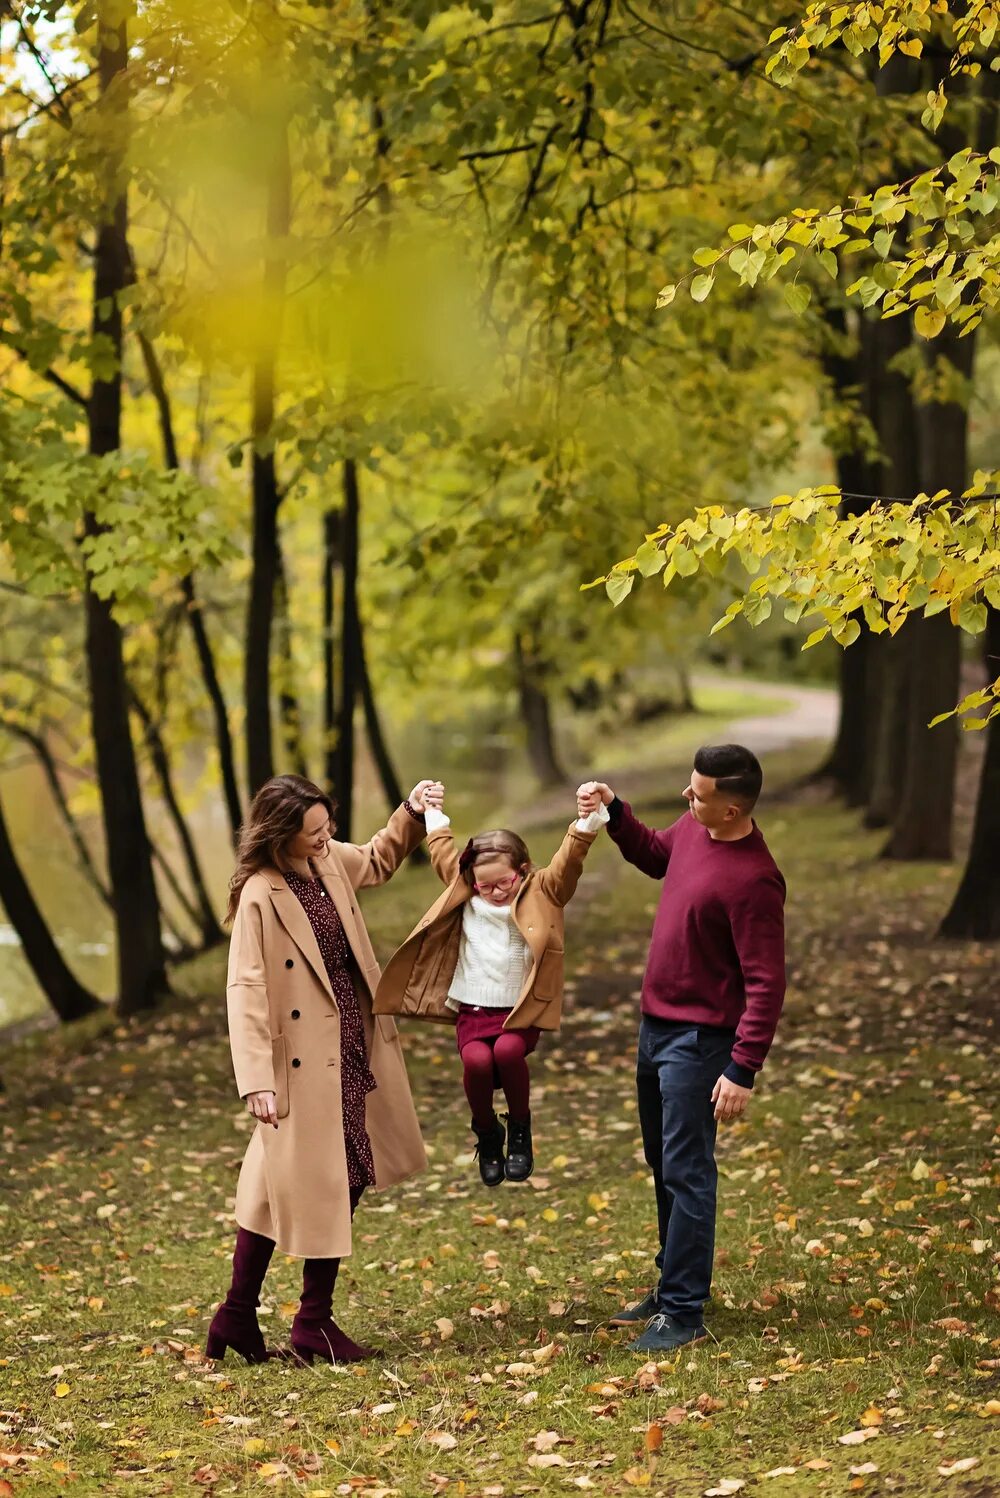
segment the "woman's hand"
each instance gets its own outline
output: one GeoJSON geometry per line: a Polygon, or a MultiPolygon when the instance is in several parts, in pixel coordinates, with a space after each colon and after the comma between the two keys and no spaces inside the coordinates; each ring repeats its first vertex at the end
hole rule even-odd
{"type": "Polygon", "coordinates": [[[278,1120],[276,1110],[276,1096],[274,1092],[268,1091],[247,1093],[245,1099],[248,1111],[260,1122],[278,1127],[278,1120]]]}
{"type": "Polygon", "coordinates": [[[426,779],[419,782],[410,793],[408,799],[415,810],[423,814],[430,806],[437,810],[441,810],[444,797],[444,784],[439,781],[426,779]]]}

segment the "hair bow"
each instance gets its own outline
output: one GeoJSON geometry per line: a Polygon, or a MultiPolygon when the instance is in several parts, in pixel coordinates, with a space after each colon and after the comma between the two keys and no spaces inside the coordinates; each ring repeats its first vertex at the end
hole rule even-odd
{"type": "Polygon", "coordinates": [[[459,856],[459,873],[464,874],[472,866],[475,860],[476,851],[473,838],[470,838],[459,856]]]}

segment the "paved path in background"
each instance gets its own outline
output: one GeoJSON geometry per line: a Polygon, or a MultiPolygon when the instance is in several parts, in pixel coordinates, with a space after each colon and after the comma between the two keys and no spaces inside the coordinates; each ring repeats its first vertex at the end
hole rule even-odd
{"type": "Polygon", "coordinates": [[[786,749],[800,742],[830,740],[836,734],[838,715],[838,693],[833,689],[795,684],[783,685],[740,681],[740,692],[772,699],[777,696],[787,699],[789,705],[786,711],[736,719],[726,727],[726,737],[733,742],[742,743],[759,755],[786,749]]]}

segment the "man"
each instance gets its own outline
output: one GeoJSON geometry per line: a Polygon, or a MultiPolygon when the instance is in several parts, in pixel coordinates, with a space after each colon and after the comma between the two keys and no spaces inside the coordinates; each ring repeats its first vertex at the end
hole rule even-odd
{"type": "Polygon", "coordinates": [[[648,1324],[629,1350],[655,1356],[707,1337],[702,1314],[710,1293],[715,1233],[717,1172],[714,1154],[717,1123],[742,1116],[773,1038],[784,998],[784,881],[751,814],[762,787],[762,768],[753,753],[740,745],[699,748],[685,793],[690,811],[669,827],[658,831],[643,825],[605,783],[589,782],[578,788],[579,812],[584,816],[604,802],[610,814],[608,831],[629,863],[665,883],[654,923],[642,990],[637,1069],[638,1106],[645,1156],[654,1176],[660,1244],[656,1261],[661,1280],[642,1302],[612,1318],[611,1325],[648,1324]]]}

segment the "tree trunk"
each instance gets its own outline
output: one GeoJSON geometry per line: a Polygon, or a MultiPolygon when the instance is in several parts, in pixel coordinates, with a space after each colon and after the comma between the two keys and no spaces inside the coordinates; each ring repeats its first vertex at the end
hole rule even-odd
{"type": "Polygon", "coordinates": [[[275,596],[275,619],[277,631],[279,663],[278,696],[278,710],[283,755],[289,760],[295,772],[308,779],[308,766],[304,747],[302,711],[295,685],[295,678],[287,576],[282,549],[279,542],[277,546],[277,574],[275,596]]]}
{"type": "MultiPolygon", "coordinates": [[[[224,795],[234,843],[237,839],[242,818],[228,714],[201,605],[196,593],[193,573],[181,579],[187,621],[191,630],[204,686],[212,708],[224,795]]],[[[176,472],[181,468],[173,425],[171,405],[161,366],[152,342],[140,331],[137,335],[158,414],[165,467],[176,472]]],[[[132,277],[136,272],[130,255],[132,277]]]]}
{"type": "Polygon", "coordinates": [[[340,684],[335,721],[335,738],[332,785],[339,802],[338,835],[347,842],[351,839],[354,774],[354,717],[359,688],[360,643],[357,592],[360,512],[360,501],[356,463],[353,459],[346,459],[343,468],[344,507],[341,516],[338,550],[342,571],[340,650],[340,684]]]}
{"type": "MultiPolygon", "coordinates": [[[[909,753],[909,652],[902,638],[913,625],[911,620],[895,638],[882,635],[873,640],[869,652],[868,699],[872,705],[870,752],[866,774],[869,790],[866,826],[875,827],[892,824],[909,753]]],[[[877,486],[883,497],[915,496],[920,486],[919,466],[914,439],[917,422],[909,376],[891,365],[909,349],[912,341],[911,320],[906,315],[888,321],[878,320],[872,328],[875,396],[873,418],[883,455],[877,473],[877,486]]]]}
{"type": "Polygon", "coordinates": [[[207,889],[194,841],[180,806],[174,786],[169,757],[162,736],[147,707],[133,687],[130,694],[133,706],[143,726],[147,746],[167,810],[181,848],[194,896],[195,919],[204,951],[224,941],[224,935],[216,917],[207,889]]]}
{"type": "Polygon", "coordinates": [[[89,848],[78,823],[71,810],[59,777],[55,759],[42,733],[36,733],[16,721],[3,719],[2,726],[8,731],[24,739],[30,746],[39,762],[59,814],[72,843],[84,875],[106,906],[113,911],[114,904],[110,889],[104,883],[95,865],[89,848]]]}
{"type": "Polygon", "coordinates": [[[339,562],[340,530],[340,511],[330,508],[323,513],[322,633],[323,679],[322,737],[324,776],[328,790],[333,788],[337,773],[336,750],[336,704],[337,692],[336,669],[335,584],[336,569],[339,562]]]}
{"type": "Polygon", "coordinates": [[[0,806],[0,901],[20,941],[27,963],[60,1021],[67,1022],[81,1018],[100,1009],[100,1002],[74,976],[63,959],[25,879],[11,843],[6,821],[0,806]]]}
{"type": "MultiPolygon", "coordinates": [[[[940,927],[940,935],[949,938],[970,938],[978,940],[1000,939],[1000,715],[992,719],[985,731],[986,742],[973,825],[972,838],[965,870],[952,904],[940,927]]],[[[986,638],[987,671],[990,681],[1000,675],[1000,611],[990,608],[988,615],[986,638]]]]}
{"type": "Polygon", "coordinates": [[[544,684],[542,667],[536,650],[521,632],[514,636],[514,650],[520,713],[526,732],[526,741],[530,762],[539,784],[544,787],[566,784],[567,777],[558,760],[555,747],[549,700],[544,684]]]}
{"type": "Polygon", "coordinates": [[[245,681],[247,771],[251,796],[274,774],[270,698],[271,642],[278,571],[278,513],[281,495],[277,479],[272,433],[275,408],[276,365],[284,303],[287,268],[285,246],[291,219],[291,176],[287,123],[280,124],[268,177],[267,224],[268,246],[264,262],[262,319],[267,331],[258,350],[252,374],[252,571],[246,628],[245,681]]]}
{"type": "Polygon", "coordinates": [[[225,801],[234,844],[237,840],[242,819],[242,812],[236,774],[232,736],[229,725],[228,712],[205,623],[203,607],[197,595],[193,576],[189,574],[182,579],[181,585],[186,607],[186,616],[191,629],[204,685],[211,705],[225,801]]]}
{"type": "MultiPolygon", "coordinates": [[[[110,601],[100,599],[88,585],[85,597],[86,651],[93,736],[117,932],[119,1005],[126,1014],[153,1007],[167,988],[156,891],[150,859],[137,766],[130,731],[121,632],[112,615],[110,601]]],[[[129,279],[126,199],[124,185],[127,116],[127,35],[125,22],[99,4],[97,22],[101,108],[109,125],[110,147],[104,161],[109,196],[96,233],[93,298],[93,335],[109,344],[115,360],[114,372],[106,379],[94,379],[87,409],[90,454],[97,457],[116,451],[120,444],[121,398],[122,314],[119,298],[129,279]]],[[[92,511],[83,515],[85,535],[94,539],[102,529],[92,511]]]]}
{"type": "MultiPolygon", "coordinates": [[[[829,756],[814,778],[831,780],[850,806],[863,805],[867,794],[867,773],[872,729],[868,686],[870,634],[865,627],[854,645],[839,654],[839,710],[838,728],[829,756]]],[[[832,307],[825,311],[832,341],[821,362],[839,401],[845,404],[856,403],[860,412],[870,420],[874,418],[873,321],[862,316],[858,320],[858,337],[853,351],[845,347],[849,332],[844,308],[832,307]]],[[[862,514],[872,502],[863,496],[871,494],[874,476],[860,436],[854,450],[836,454],[837,481],[842,493],[841,515],[848,516],[862,514]]]]}
{"type": "MultiPolygon", "coordinates": [[[[959,729],[953,717],[931,730],[927,725],[935,715],[954,706],[960,694],[961,634],[945,613],[929,618],[910,619],[900,633],[908,652],[907,751],[905,771],[896,801],[892,832],[884,853],[888,858],[947,860],[953,855],[953,820],[959,729]]],[[[943,488],[960,495],[966,486],[968,419],[966,399],[960,397],[952,401],[927,403],[917,424],[921,471],[919,488],[931,496],[943,488]]],[[[962,381],[971,379],[974,357],[974,334],[960,339],[956,331],[946,330],[931,348],[929,357],[950,363],[962,381]]]]}

